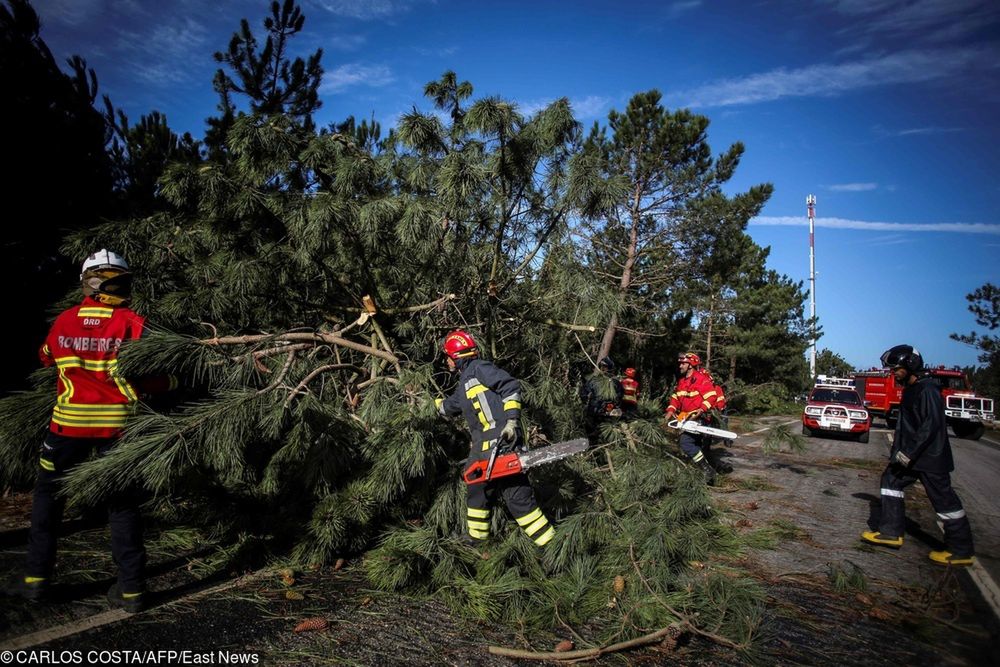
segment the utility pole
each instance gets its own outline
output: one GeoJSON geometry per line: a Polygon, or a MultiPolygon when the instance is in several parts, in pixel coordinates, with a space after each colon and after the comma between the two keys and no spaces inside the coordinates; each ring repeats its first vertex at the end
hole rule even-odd
{"type": "Polygon", "coordinates": [[[806,199],[809,224],[809,248],[810,270],[810,300],[811,332],[810,373],[812,380],[816,379],[816,326],[815,322],[816,314],[816,284],[815,261],[815,237],[814,228],[816,196],[809,194],[806,199]]]}

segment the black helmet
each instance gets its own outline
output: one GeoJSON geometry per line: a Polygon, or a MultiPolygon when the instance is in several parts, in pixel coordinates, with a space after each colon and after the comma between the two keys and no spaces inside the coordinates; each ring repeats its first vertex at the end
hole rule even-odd
{"type": "Polygon", "coordinates": [[[882,354],[880,359],[884,367],[892,369],[898,368],[902,368],[906,369],[908,373],[913,374],[919,373],[924,367],[923,359],[919,351],[914,348],[910,345],[903,344],[894,346],[882,354]]]}
{"type": "Polygon", "coordinates": [[[604,370],[609,371],[615,369],[615,364],[613,360],[608,356],[604,356],[598,363],[598,367],[604,370]]]}

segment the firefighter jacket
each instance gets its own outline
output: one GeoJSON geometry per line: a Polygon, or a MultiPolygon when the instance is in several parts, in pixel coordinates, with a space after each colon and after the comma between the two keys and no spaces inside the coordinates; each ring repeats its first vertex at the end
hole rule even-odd
{"type": "Polygon", "coordinates": [[[951,472],[954,468],[952,453],[946,425],[943,401],[939,388],[932,377],[926,376],[904,387],[890,457],[893,461],[897,452],[902,451],[910,460],[912,469],[923,472],[951,472]]]}
{"type": "Polygon", "coordinates": [[[679,417],[695,410],[706,412],[714,406],[717,393],[709,376],[701,370],[694,370],[690,375],[680,378],[674,392],[671,396],[667,410],[673,410],[679,417]]]}
{"type": "Polygon", "coordinates": [[[622,401],[623,407],[631,409],[636,407],[640,387],[640,383],[633,378],[627,377],[621,380],[622,394],[622,401]]]}
{"type": "Polygon", "coordinates": [[[119,348],[123,341],[141,337],[145,320],[129,308],[107,306],[87,296],[80,305],[67,309],[57,317],[40,351],[41,362],[46,366],[56,366],[58,371],[57,397],[50,424],[51,432],[70,437],[91,438],[107,438],[119,435],[128,417],[134,413],[138,399],[136,386],[120,375],[117,368],[119,348]]]}
{"type": "MultiPolygon", "coordinates": [[[[519,382],[506,372],[488,361],[475,358],[455,360],[460,373],[459,382],[454,392],[440,403],[438,409],[442,415],[463,415],[468,423],[472,438],[471,458],[479,458],[496,442],[507,420],[519,420],[521,408],[519,382]]],[[[517,442],[521,439],[519,432],[517,442]]]]}
{"type": "Polygon", "coordinates": [[[609,376],[602,372],[595,372],[588,379],[581,389],[580,396],[584,404],[585,410],[588,415],[599,417],[607,416],[616,408],[620,407],[623,396],[623,389],[621,383],[616,379],[609,376]]]}

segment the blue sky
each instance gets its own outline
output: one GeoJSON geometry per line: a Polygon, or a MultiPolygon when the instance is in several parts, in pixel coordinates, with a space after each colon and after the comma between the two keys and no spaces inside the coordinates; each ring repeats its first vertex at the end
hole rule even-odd
{"type": "MultiPolygon", "coordinates": [[[[976,364],[976,351],[948,339],[948,334],[976,328],[964,296],[987,281],[1000,284],[1000,3],[993,0],[745,0],[481,2],[411,0],[300,0],[307,24],[292,48],[301,56],[322,46],[325,72],[318,123],[373,117],[387,127],[415,105],[427,109],[421,88],[449,68],[473,84],[477,95],[500,95],[530,112],[559,97],[568,97],[585,126],[624,106],[632,94],[657,87],[669,107],[688,107],[711,118],[709,140],[717,154],[738,139],[746,144],[746,155],[728,191],[735,192],[761,182],[773,183],[776,193],[748,231],[759,244],[771,247],[769,267],[809,284],[806,194],[817,195],[817,311],[826,335],[819,341],[859,367],[872,366],[886,347],[905,341],[918,347],[930,363],[976,364]]],[[[262,0],[34,0],[43,22],[42,36],[58,59],[81,54],[97,72],[101,89],[134,120],[153,109],[166,113],[172,128],[200,137],[217,101],[211,89],[215,51],[224,49],[244,16],[260,37],[269,3],[262,0]]]]}

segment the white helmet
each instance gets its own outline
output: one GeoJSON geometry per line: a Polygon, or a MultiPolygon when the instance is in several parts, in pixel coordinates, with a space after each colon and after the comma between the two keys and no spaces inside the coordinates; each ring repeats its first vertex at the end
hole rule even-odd
{"type": "Polygon", "coordinates": [[[88,271],[93,271],[113,269],[124,272],[129,270],[128,264],[121,255],[103,248],[89,256],[84,261],[81,270],[80,279],[83,280],[84,274],[88,271]]]}

